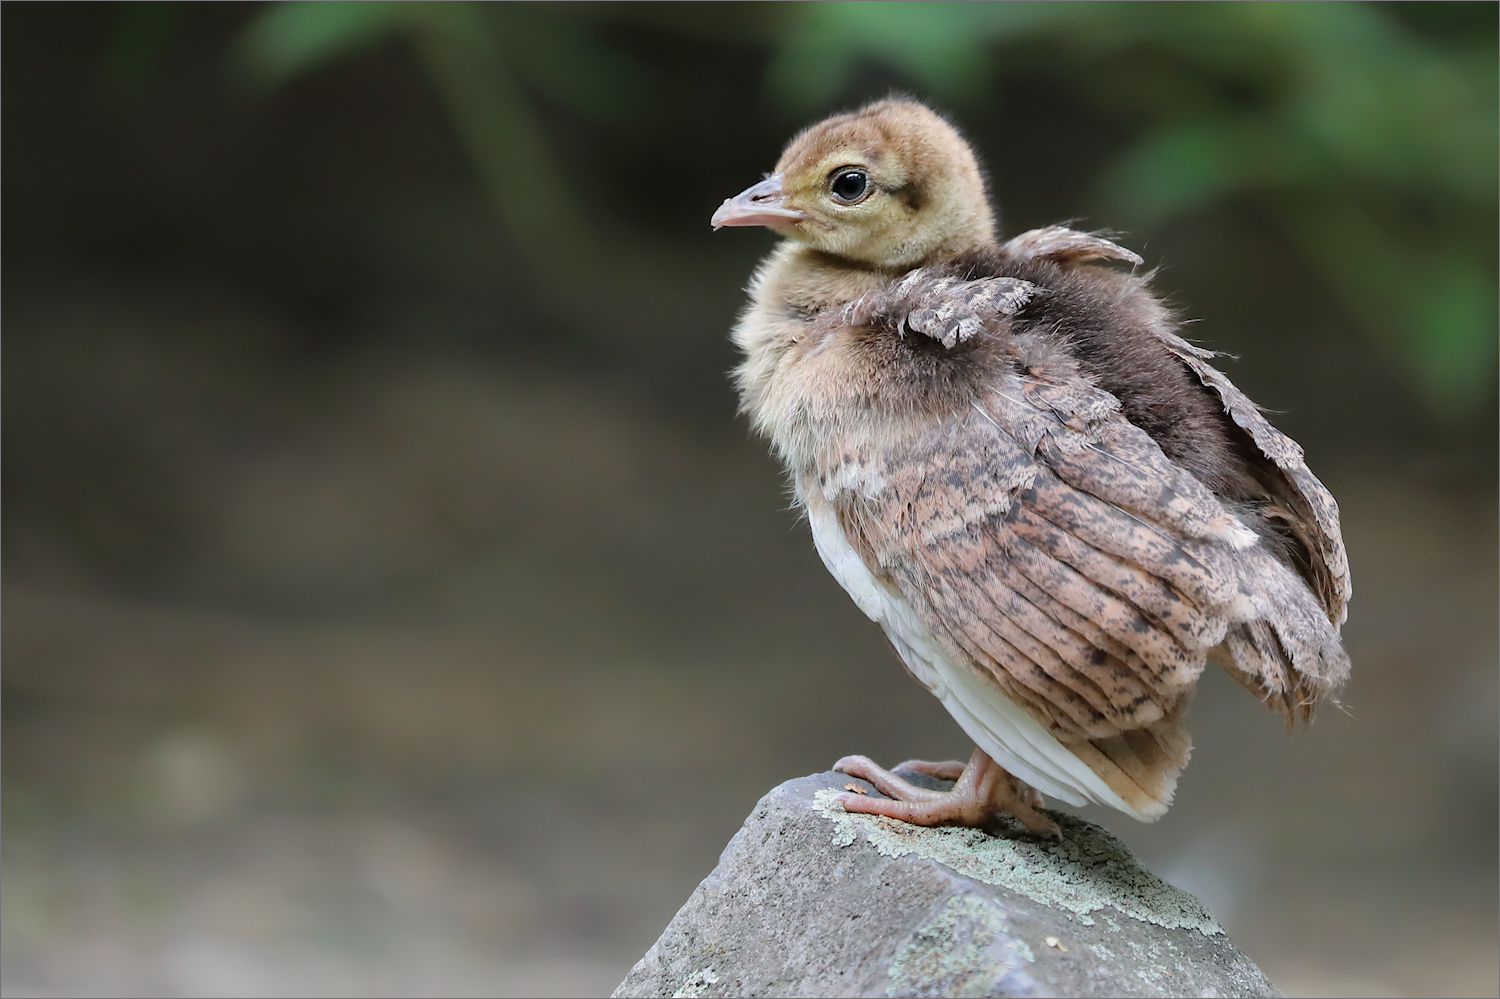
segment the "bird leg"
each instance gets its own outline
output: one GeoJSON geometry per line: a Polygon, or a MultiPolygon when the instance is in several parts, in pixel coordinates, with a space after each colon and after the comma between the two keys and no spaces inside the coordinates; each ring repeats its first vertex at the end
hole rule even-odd
{"type": "Polygon", "coordinates": [[[835,770],[867,780],[889,798],[876,798],[853,793],[840,794],[837,799],[846,811],[883,815],[922,826],[953,825],[982,828],[990,825],[999,811],[1017,818],[1033,835],[1061,840],[1061,828],[1039,810],[1042,795],[997,765],[984,751],[976,747],[968,764],[909,761],[898,767],[944,779],[957,768],[955,786],[946,792],[917,787],[863,756],[848,756],[835,763],[835,770]]]}

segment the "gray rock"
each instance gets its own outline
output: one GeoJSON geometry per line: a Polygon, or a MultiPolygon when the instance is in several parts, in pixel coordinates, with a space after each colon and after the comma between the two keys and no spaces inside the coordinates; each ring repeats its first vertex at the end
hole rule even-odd
{"type": "Polygon", "coordinates": [[[787,782],[766,795],[725,849],[718,863],[613,996],[1281,996],[1249,958],[1239,952],[1198,901],[1147,872],[1107,831],[1075,817],[1053,812],[1065,835],[1061,845],[1030,840],[1017,826],[998,836],[957,828],[924,829],[879,817],[848,814],[831,798],[851,782],[876,793],[864,782],[831,772],[787,782]]]}

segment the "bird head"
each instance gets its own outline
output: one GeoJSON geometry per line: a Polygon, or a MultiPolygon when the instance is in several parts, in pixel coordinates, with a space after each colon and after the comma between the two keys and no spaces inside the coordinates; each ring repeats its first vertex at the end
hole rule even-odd
{"type": "Polygon", "coordinates": [[[766,226],[787,237],[833,255],[882,268],[908,268],[934,256],[994,245],[994,224],[982,174],[972,150],[953,126],[921,103],[905,99],[886,99],[813,125],[792,139],[769,177],[722,204],[711,219],[713,226],[766,226]]]}

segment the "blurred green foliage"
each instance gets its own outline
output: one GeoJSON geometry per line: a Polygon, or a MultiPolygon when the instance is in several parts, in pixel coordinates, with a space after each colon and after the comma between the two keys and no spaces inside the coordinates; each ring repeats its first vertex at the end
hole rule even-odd
{"type": "MultiPolygon", "coordinates": [[[[1090,207],[1113,223],[1144,230],[1232,197],[1266,212],[1437,418],[1471,418],[1490,396],[1496,369],[1497,69],[1495,4],[1243,3],[956,3],[842,2],[685,12],[677,24],[685,43],[707,31],[766,48],[766,100],[791,126],[856,99],[872,67],[966,113],[1025,114],[1026,108],[995,108],[1001,76],[1023,74],[1066,90],[1130,132],[1132,140],[1116,160],[1099,164],[1090,207]]],[[[598,251],[600,235],[576,207],[532,100],[536,94],[594,121],[649,123],[650,78],[623,50],[604,41],[609,25],[633,21],[672,31],[674,8],[629,4],[280,2],[263,7],[237,42],[230,64],[239,83],[264,92],[361,50],[402,38],[419,56],[501,217],[540,268],[598,251]]]]}
{"type": "Polygon", "coordinates": [[[504,223],[545,263],[578,251],[592,242],[590,228],[567,191],[548,141],[521,87],[526,84],[587,118],[611,120],[631,114],[642,102],[641,72],[628,58],[595,40],[585,24],[554,18],[544,5],[455,2],[333,2],[278,3],[267,6],[248,27],[231,55],[231,69],[240,83],[262,93],[336,59],[400,37],[411,43],[442,99],[451,120],[504,223]]]}

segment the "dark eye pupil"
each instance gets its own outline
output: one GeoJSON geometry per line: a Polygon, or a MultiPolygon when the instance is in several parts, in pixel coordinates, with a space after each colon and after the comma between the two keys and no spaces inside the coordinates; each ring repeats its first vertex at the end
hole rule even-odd
{"type": "Polygon", "coordinates": [[[857,199],[864,194],[867,186],[867,177],[862,171],[848,171],[835,178],[832,185],[832,192],[842,200],[849,201],[857,199]]]}

